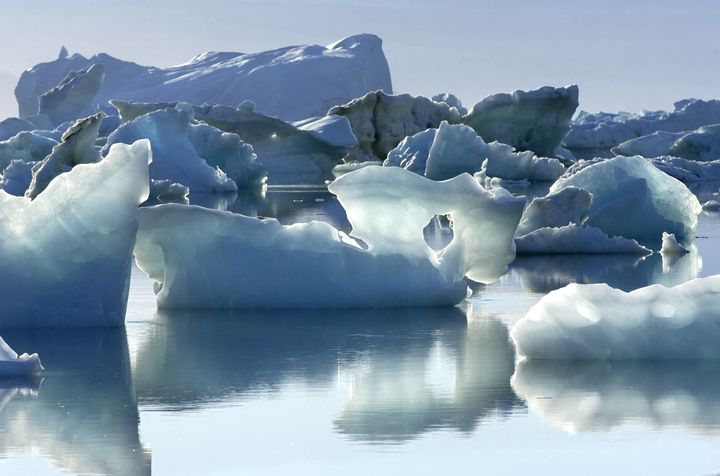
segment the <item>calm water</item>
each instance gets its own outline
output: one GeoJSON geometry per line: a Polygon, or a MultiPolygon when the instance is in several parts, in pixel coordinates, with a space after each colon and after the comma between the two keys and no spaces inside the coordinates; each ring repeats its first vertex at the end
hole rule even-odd
{"type": "MultiPolygon", "coordinates": [[[[695,277],[720,273],[720,217],[702,214],[696,253],[665,263],[661,257],[520,257],[501,281],[475,290],[474,296],[459,308],[422,310],[275,312],[156,312],[151,282],[139,269],[134,269],[126,329],[4,332],[4,337],[18,351],[39,351],[48,371],[42,380],[0,382],[0,474],[118,474],[137,475],[280,474],[334,475],[471,473],[494,474],[716,474],[720,469],[720,363],[657,364],[553,363],[518,363],[508,337],[509,328],[546,292],[572,282],[606,282],[627,290],[654,283],[675,284],[695,277]]],[[[291,222],[322,219],[346,228],[341,207],[326,192],[311,189],[298,191],[274,190],[265,197],[248,196],[232,199],[192,198],[198,203],[291,222]]],[[[719,187],[717,183],[697,191],[705,199],[719,187]]],[[[429,229],[429,239],[443,234],[429,229]]]]}

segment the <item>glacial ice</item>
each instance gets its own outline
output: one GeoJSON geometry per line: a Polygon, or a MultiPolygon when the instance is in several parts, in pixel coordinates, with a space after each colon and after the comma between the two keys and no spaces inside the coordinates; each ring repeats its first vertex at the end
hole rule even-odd
{"type": "Polygon", "coordinates": [[[443,103],[447,104],[450,108],[455,108],[461,116],[465,116],[468,112],[466,108],[462,104],[461,100],[453,94],[447,93],[443,93],[432,96],[432,101],[439,103],[443,103]]]}
{"type": "Polygon", "coordinates": [[[330,307],[397,307],[455,305],[466,297],[467,287],[464,277],[483,282],[494,280],[506,272],[507,265],[514,257],[513,235],[522,211],[524,199],[512,197],[506,190],[486,191],[468,174],[443,182],[435,182],[398,168],[367,167],[345,175],[334,182],[329,187],[344,207],[353,229],[351,238],[323,221],[282,226],[276,219],[261,220],[231,213],[173,204],[142,208],[138,212],[140,227],[135,252],[137,263],[156,283],[157,303],[160,308],[307,308],[330,307]],[[454,227],[454,241],[437,253],[424,242],[423,229],[434,216],[450,214],[454,227]]]}
{"type": "Polygon", "coordinates": [[[609,236],[597,228],[572,223],[559,227],[545,227],[534,230],[515,239],[517,254],[647,254],[652,252],[641,245],[635,240],[619,236],[609,236]]]}
{"type": "Polygon", "coordinates": [[[1,336],[0,339],[0,377],[20,377],[40,374],[44,369],[37,353],[29,354],[25,353],[18,355],[5,341],[1,336]]]}
{"type": "Polygon", "coordinates": [[[674,235],[675,234],[663,232],[662,237],[662,242],[661,253],[663,256],[672,255],[682,255],[690,252],[689,250],[678,243],[674,235]]]}
{"type": "Polygon", "coordinates": [[[32,131],[35,127],[32,123],[18,118],[10,117],[0,121],[0,141],[5,141],[23,131],[32,131]]]}
{"type": "Polygon", "coordinates": [[[319,139],[333,146],[344,147],[353,147],[358,145],[357,139],[354,135],[348,119],[343,116],[328,115],[323,117],[314,117],[295,122],[291,124],[300,130],[309,132],[319,139]]]}
{"type": "Polygon", "coordinates": [[[105,69],[103,64],[93,64],[78,71],[70,71],[67,75],[58,85],[39,96],[38,100],[39,106],[39,115],[46,115],[54,127],[68,121],[72,121],[95,114],[97,108],[92,104],[100,89],[103,82],[105,69]]]}
{"type": "Polygon", "coordinates": [[[686,132],[658,132],[626,141],[613,148],[612,152],[618,155],[641,155],[645,157],[658,157],[669,156],[678,157],[689,160],[705,162],[720,160],[720,124],[715,124],[702,127],[694,131],[686,132]]]}
{"type": "Polygon", "coordinates": [[[519,354],[531,359],[571,360],[676,359],[720,359],[720,348],[717,344],[720,338],[720,275],[692,280],[671,288],[658,285],[649,286],[627,293],[604,284],[572,284],[548,294],[529,310],[525,317],[513,327],[511,334],[519,354]]]}
{"type": "Polygon", "coordinates": [[[592,193],[575,187],[569,186],[557,192],[541,197],[535,197],[525,209],[520,223],[517,230],[517,236],[521,236],[541,228],[550,227],[560,227],[572,223],[581,224],[592,203],[592,193]]]}
{"type": "Polygon", "coordinates": [[[59,142],[33,131],[23,131],[5,141],[0,142],[0,168],[7,167],[13,160],[17,160],[25,162],[36,162],[41,160],[51,153],[52,150],[59,142]]]}
{"type": "Polygon", "coordinates": [[[132,250],[137,228],[135,215],[137,206],[148,197],[148,164],[151,158],[150,145],[146,140],[130,145],[114,145],[102,161],[91,164],[81,164],[54,178],[34,200],[24,197],[14,197],[0,190],[0,280],[3,284],[0,294],[4,307],[0,320],[0,327],[116,326],[123,322],[128,293],[132,250]]]}
{"type": "Polygon", "coordinates": [[[656,157],[649,160],[654,166],[668,175],[686,183],[716,181],[720,180],[720,160],[706,162],[702,162],[675,157],[665,156],[667,157],[656,157]]]}
{"type": "Polygon", "coordinates": [[[428,129],[405,139],[388,153],[384,166],[399,166],[434,180],[444,180],[465,173],[471,174],[480,171],[487,176],[513,180],[553,181],[563,174],[565,168],[559,160],[552,158],[538,158],[531,151],[515,152],[512,147],[496,142],[487,144],[470,127],[460,124],[450,124],[446,121],[442,121],[438,129],[428,129]]]}
{"type": "Polygon", "coordinates": [[[167,180],[185,185],[193,192],[236,192],[239,186],[246,187],[260,184],[264,176],[264,171],[255,161],[256,157],[251,146],[245,143],[236,135],[223,132],[209,125],[192,123],[194,111],[190,104],[180,103],[175,107],[162,109],[137,117],[131,121],[124,123],[109,136],[106,145],[103,149],[104,154],[115,143],[132,143],[140,139],[146,138],[150,140],[153,150],[153,160],[150,166],[150,178],[157,180],[167,180]]]}
{"type": "Polygon", "coordinates": [[[610,149],[632,139],[652,134],[659,131],[673,132],[690,131],[706,125],[720,123],[720,100],[714,100],[706,101],[694,99],[678,100],[674,105],[674,110],[670,112],[660,111],[644,111],[640,114],[634,114],[623,112],[617,114],[605,113],[592,114],[582,111],[572,123],[570,131],[564,140],[565,146],[572,149],[610,149]]]}
{"type": "Polygon", "coordinates": [[[88,58],[75,54],[71,56],[60,56],[56,60],[36,65],[22,74],[15,92],[19,105],[21,119],[38,114],[38,99],[42,94],[56,86],[72,71],[78,71],[96,64],[105,66],[105,78],[91,106],[103,106],[111,99],[142,101],[184,101],[194,104],[217,104],[238,105],[245,100],[252,100],[263,114],[291,121],[324,115],[332,106],[346,102],[376,89],[392,90],[389,68],[383,52],[381,39],[373,35],[365,34],[348,37],[327,46],[312,45],[287,47],[253,54],[225,52],[202,53],[186,63],[168,68],[149,67],[117,59],[104,53],[88,58]]]}
{"type": "Polygon", "coordinates": [[[32,172],[35,162],[24,162],[21,160],[13,160],[2,172],[0,179],[0,188],[10,195],[19,196],[23,196],[31,184],[32,178],[32,172]]]}
{"type": "Polygon", "coordinates": [[[344,116],[348,119],[359,145],[349,158],[357,161],[378,160],[385,160],[389,152],[407,137],[430,128],[438,128],[441,122],[459,123],[461,118],[459,112],[445,103],[438,103],[422,96],[413,97],[409,94],[392,95],[382,91],[374,91],[341,106],[336,106],[329,110],[328,115],[344,116]]]}
{"type": "Polygon", "coordinates": [[[550,194],[555,193],[572,186],[592,193],[592,203],[582,224],[598,228],[609,235],[618,236],[634,239],[642,244],[659,245],[662,232],[674,233],[681,244],[689,244],[694,240],[697,223],[697,217],[701,210],[698,200],[687,188],[684,184],[660,171],[643,157],[618,157],[587,164],[581,163],[572,168],[551,187],[550,194]]]}
{"type": "Polygon", "coordinates": [[[463,123],[472,127],[486,142],[495,141],[507,144],[521,151],[529,150],[540,156],[552,156],[570,129],[570,121],[578,105],[578,86],[573,85],[563,88],[556,88],[547,86],[531,91],[518,91],[490,95],[474,105],[471,112],[463,118],[463,123]]]}

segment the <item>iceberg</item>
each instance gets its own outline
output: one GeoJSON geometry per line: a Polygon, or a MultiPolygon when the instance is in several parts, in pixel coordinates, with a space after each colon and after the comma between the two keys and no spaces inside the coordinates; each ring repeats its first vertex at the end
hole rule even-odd
{"type": "Polygon", "coordinates": [[[663,232],[662,237],[662,242],[661,253],[663,256],[670,255],[681,255],[689,253],[689,250],[678,243],[674,235],[675,234],[663,232]]]}
{"type": "Polygon", "coordinates": [[[720,160],[720,124],[704,126],[694,131],[686,132],[658,132],[626,141],[613,148],[612,152],[618,155],[641,155],[645,157],[655,157],[672,156],[694,161],[708,162],[720,160]]]}
{"type": "Polygon", "coordinates": [[[479,282],[490,282],[505,273],[515,254],[512,238],[521,215],[524,199],[514,197],[502,189],[487,192],[468,174],[443,182],[435,182],[399,168],[367,167],[342,176],[328,187],[345,209],[352,228],[351,237],[322,222],[300,223],[284,226],[274,219],[259,219],[192,206],[169,204],[138,209],[140,227],[135,252],[136,262],[156,283],[157,304],[161,308],[282,308],[450,306],[462,301],[467,295],[466,277],[479,282]],[[440,251],[432,250],[424,240],[423,229],[434,216],[447,214],[453,222],[453,241],[440,251]]]}
{"type": "Polygon", "coordinates": [[[441,122],[459,123],[461,118],[459,112],[444,102],[439,103],[422,96],[413,97],[409,94],[392,95],[379,90],[367,94],[341,106],[332,107],[327,114],[347,117],[359,147],[350,154],[349,159],[361,162],[371,160],[385,160],[389,152],[393,149],[405,138],[431,128],[438,128],[441,122]]]}
{"type": "Polygon", "coordinates": [[[511,334],[519,354],[530,359],[571,360],[622,360],[633,359],[648,360],[681,359],[720,359],[720,347],[716,344],[720,338],[720,275],[692,280],[671,288],[655,284],[627,293],[604,284],[572,284],[543,296],[513,328],[511,334]]]}
{"type": "Polygon", "coordinates": [[[461,124],[451,124],[443,120],[438,128],[426,130],[406,138],[395,148],[388,152],[387,159],[383,162],[383,166],[399,166],[434,180],[444,180],[465,173],[482,172],[483,175],[512,180],[553,181],[564,173],[565,168],[559,160],[552,158],[538,158],[531,151],[517,152],[510,146],[496,142],[488,144],[469,127],[461,124]]]}
{"type": "Polygon", "coordinates": [[[15,90],[21,118],[38,115],[38,99],[65,79],[71,71],[80,71],[93,65],[103,65],[106,75],[90,107],[104,107],[110,99],[141,101],[183,101],[195,104],[217,104],[238,105],[245,100],[253,101],[261,113],[290,121],[324,115],[333,106],[341,104],[374,90],[392,90],[389,68],[382,50],[382,40],[374,35],[362,34],[349,37],[326,46],[315,45],[286,47],[253,54],[226,52],[211,52],[200,54],[186,63],[167,68],[144,66],[118,59],[103,53],[89,58],[76,54],[70,56],[60,55],[56,60],[36,65],[22,74],[15,90]]]}
{"type": "Polygon", "coordinates": [[[488,96],[474,105],[471,112],[462,119],[463,123],[470,126],[487,142],[494,141],[505,143],[521,151],[532,151],[539,156],[552,156],[570,129],[570,121],[578,105],[578,86],[573,85],[561,88],[547,86],[531,91],[517,90],[511,93],[501,93],[488,96]]]}
{"type": "Polygon", "coordinates": [[[26,197],[14,197],[0,190],[0,280],[3,284],[0,295],[5,307],[0,319],[0,327],[118,326],[123,322],[128,293],[132,250],[137,230],[136,207],[148,197],[148,164],[151,158],[150,145],[146,140],[130,145],[117,145],[111,148],[107,156],[98,163],[76,165],[68,172],[55,177],[44,190],[32,200],[26,197]]]}
{"type": "MultiPolygon", "coordinates": [[[[691,131],[703,126],[720,123],[720,100],[707,101],[694,99],[686,99],[675,102],[673,111],[644,111],[640,114],[633,114],[625,112],[592,114],[582,111],[572,123],[570,131],[564,139],[565,146],[571,149],[610,149],[632,139],[652,134],[659,131],[674,132],[691,131]]],[[[654,141],[663,136],[657,136],[654,141]]]]}
{"type": "Polygon", "coordinates": [[[25,353],[18,355],[0,336],[0,377],[20,377],[41,374],[44,369],[37,353],[29,354],[25,353]]]}
{"type": "Polygon", "coordinates": [[[0,121],[0,141],[5,141],[23,131],[32,131],[35,127],[32,123],[18,118],[11,117],[0,121]]]}
{"type": "Polygon", "coordinates": [[[439,103],[443,103],[447,104],[450,108],[455,108],[461,116],[465,116],[468,112],[466,108],[462,104],[461,100],[453,94],[449,93],[443,93],[432,96],[432,101],[439,103]]]}
{"type": "Polygon", "coordinates": [[[328,115],[323,117],[314,117],[295,122],[291,124],[299,130],[308,132],[319,139],[333,146],[344,147],[354,147],[358,145],[357,139],[354,135],[348,119],[343,116],[328,115]]]}
{"type": "Polygon", "coordinates": [[[590,226],[583,226],[572,223],[561,227],[544,227],[532,231],[515,239],[517,254],[611,254],[615,253],[626,254],[647,254],[653,252],[641,245],[635,240],[619,236],[609,236],[600,230],[590,226]]]}
{"type": "Polygon", "coordinates": [[[541,228],[566,226],[571,223],[582,223],[592,203],[592,194],[576,187],[568,186],[557,192],[549,194],[543,197],[535,197],[525,209],[520,223],[517,230],[517,235],[521,236],[541,228]]]}
{"type": "Polygon", "coordinates": [[[13,160],[2,172],[0,179],[0,188],[10,195],[19,196],[23,196],[31,184],[32,178],[32,169],[36,162],[24,162],[21,160],[13,160]]]}
{"type": "Polygon", "coordinates": [[[53,126],[57,126],[65,122],[89,116],[97,112],[97,108],[92,104],[100,89],[106,72],[103,64],[93,64],[78,71],[70,71],[67,75],[58,85],[38,97],[39,108],[39,115],[47,116],[53,126]]]}
{"type": "Polygon", "coordinates": [[[558,192],[568,187],[575,187],[592,193],[592,203],[582,224],[597,228],[609,235],[634,239],[644,245],[659,245],[663,232],[673,233],[681,244],[689,244],[694,240],[698,214],[702,211],[698,200],[683,183],[663,173],[642,157],[620,157],[588,163],[581,163],[569,169],[550,189],[550,194],[558,192]]]}
{"type": "Polygon", "coordinates": [[[656,157],[649,160],[655,167],[672,177],[685,183],[716,181],[720,180],[720,160],[706,162],[702,162],[675,157],[665,156],[667,157],[656,157]]]}
{"type": "Polygon", "coordinates": [[[7,140],[0,142],[0,168],[5,168],[14,160],[26,162],[35,162],[40,161],[49,155],[54,147],[58,144],[58,141],[40,134],[36,131],[22,131],[7,140]]]}
{"type": "Polygon", "coordinates": [[[129,144],[141,139],[149,139],[153,149],[153,161],[150,166],[150,177],[155,180],[168,180],[184,185],[194,192],[236,192],[239,187],[250,187],[260,185],[264,178],[264,169],[255,162],[256,156],[251,146],[243,142],[237,135],[223,132],[206,124],[193,124],[194,109],[189,104],[180,103],[173,107],[159,110],[137,117],[131,121],[124,123],[109,136],[103,151],[105,154],[114,143],[129,144]]]}

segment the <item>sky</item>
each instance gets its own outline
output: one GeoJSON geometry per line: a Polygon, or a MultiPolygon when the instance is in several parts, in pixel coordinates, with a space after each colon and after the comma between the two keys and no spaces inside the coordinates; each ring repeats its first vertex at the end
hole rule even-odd
{"type": "Polygon", "coordinates": [[[669,109],[675,100],[690,97],[706,99],[720,97],[720,35],[716,34],[720,18],[720,3],[716,0],[603,0],[247,0],[68,0],[2,0],[0,7],[0,117],[17,112],[7,74],[17,76],[37,63],[54,59],[62,46],[87,56],[101,52],[145,65],[166,66],[182,63],[201,52],[214,50],[252,52],[299,44],[326,44],[356,33],[374,33],[381,37],[390,67],[395,91],[426,95],[448,92],[458,95],[467,107],[490,93],[576,83],[580,86],[580,109],[591,111],[669,109]]]}

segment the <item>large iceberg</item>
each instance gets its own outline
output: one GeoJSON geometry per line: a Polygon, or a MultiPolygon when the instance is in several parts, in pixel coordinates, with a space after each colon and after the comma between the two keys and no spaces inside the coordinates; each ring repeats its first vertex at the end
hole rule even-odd
{"type": "Polygon", "coordinates": [[[553,156],[570,129],[570,121],[578,105],[578,86],[573,85],[563,88],[556,88],[547,86],[531,91],[515,91],[511,93],[500,93],[489,96],[474,105],[471,112],[463,118],[463,123],[470,125],[486,142],[495,141],[502,142],[522,151],[529,150],[540,156],[553,156]]]}
{"type": "Polygon", "coordinates": [[[481,172],[486,176],[514,180],[553,181],[563,174],[566,168],[558,159],[536,157],[532,151],[517,152],[510,146],[496,142],[488,144],[469,127],[461,124],[451,124],[443,120],[438,129],[428,129],[406,138],[390,151],[383,165],[388,166],[399,166],[434,180],[444,180],[465,173],[481,172]]]}
{"type": "Polygon", "coordinates": [[[112,326],[122,324],[126,306],[131,265],[131,254],[137,230],[136,207],[148,197],[148,166],[151,156],[149,142],[141,141],[131,145],[117,145],[111,148],[108,155],[98,163],[77,165],[70,171],[55,177],[35,199],[11,196],[0,190],[0,280],[3,284],[0,293],[4,308],[0,320],[0,327],[112,326]]]}
{"type": "Polygon", "coordinates": [[[335,106],[327,114],[343,116],[349,120],[354,135],[358,142],[358,149],[351,154],[350,158],[358,161],[377,160],[384,160],[390,151],[406,138],[430,128],[438,128],[441,122],[459,123],[461,118],[457,109],[444,102],[437,102],[422,96],[413,97],[409,94],[392,95],[382,91],[374,91],[341,106],[335,106]]]}
{"type": "Polygon", "coordinates": [[[457,304],[467,296],[465,277],[482,282],[491,281],[505,273],[515,254],[512,239],[525,201],[501,189],[486,191],[468,174],[442,182],[435,182],[398,168],[369,167],[348,174],[333,182],[329,187],[344,207],[353,229],[351,237],[320,221],[283,226],[275,219],[261,220],[231,213],[172,204],[143,208],[138,211],[140,226],[135,253],[138,264],[155,281],[158,306],[162,308],[275,308],[436,306],[457,304]],[[434,216],[447,214],[453,222],[453,241],[440,251],[432,250],[424,240],[423,229],[434,216]]]}
{"type": "Polygon", "coordinates": [[[701,207],[697,199],[684,184],[660,171],[643,157],[621,157],[589,163],[580,163],[572,168],[551,187],[550,193],[556,193],[568,187],[575,187],[592,193],[592,203],[582,224],[595,227],[610,235],[635,239],[643,244],[659,244],[663,232],[674,233],[680,243],[689,244],[694,240],[697,220],[701,207]]]}
{"type": "Polygon", "coordinates": [[[511,333],[519,354],[531,359],[575,360],[592,359],[720,359],[720,348],[717,344],[720,339],[720,275],[692,280],[671,288],[660,285],[653,285],[627,293],[604,284],[572,284],[548,294],[529,310],[525,317],[514,326],[511,333]]]}
{"type": "Polygon", "coordinates": [[[712,100],[708,101],[693,99],[686,99],[674,103],[674,110],[670,112],[660,111],[644,111],[640,114],[634,114],[622,112],[616,114],[608,113],[592,114],[582,111],[572,123],[570,131],[564,139],[565,146],[572,149],[610,149],[626,141],[660,131],[674,132],[689,131],[697,129],[702,126],[720,123],[720,100],[712,100]]]}
{"type": "Polygon", "coordinates": [[[241,140],[237,135],[223,132],[209,125],[193,123],[194,109],[189,104],[179,103],[174,107],[170,107],[139,116],[129,122],[124,123],[109,136],[103,151],[107,152],[114,143],[132,143],[140,139],[149,139],[153,149],[153,160],[150,166],[150,178],[157,180],[167,180],[184,185],[194,192],[236,192],[239,186],[244,187],[256,186],[263,181],[265,174],[264,169],[255,162],[256,157],[252,147],[241,140]]]}
{"type": "Polygon", "coordinates": [[[39,64],[23,73],[15,90],[21,119],[38,114],[38,98],[65,79],[71,71],[78,71],[96,64],[105,67],[105,77],[92,103],[93,106],[105,106],[110,99],[142,101],[184,101],[196,104],[217,104],[238,105],[245,100],[252,100],[261,113],[287,120],[298,120],[313,116],[322,116],[333,106],[341,104],[374,90],[392,90],[389,68],[383,52],[381,39],[373,35],[363,34],[349,37],[326,46],[315,45],[286,47],[264,52],[249,54],[226,52],[211,52],[198,55],[186,63],[168,68],[144,66],[118,59],[103,53],[89,58],[76,54],[69,56],[62,54],[54,61],[39,64]]]}

